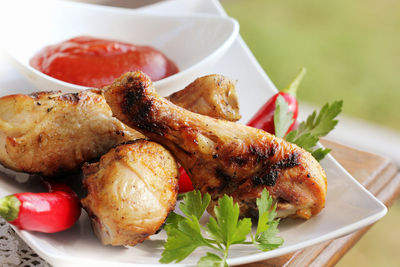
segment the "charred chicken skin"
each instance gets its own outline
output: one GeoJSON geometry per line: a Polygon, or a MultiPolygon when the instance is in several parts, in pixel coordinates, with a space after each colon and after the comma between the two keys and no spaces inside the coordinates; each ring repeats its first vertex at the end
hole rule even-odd
{"type": "MultiPolygon", "coordinates": [[[[13,170],[39,174],[47,177],[78,171],[84,162],[99,158],[111,148],[120,143],[144,137],[142,134],[128,127],[112,116],[112,113],[102,94],[102,90],[93,89],[75,93],[62,94],[58,92],[40,92],[29,95],[22,94],[5,96],[0,98],[0,163],[13,170]]],[[[171,96],[171,100],[182,106],[204,114],[224,119],[240,118],[235,89],[232,81],[220,75],[210,75],[200,78],[183,90],[171,96]],[[205,85],[206,92],[199,94],[201,85],[205,85]],[[195,93],[198,97],[198,101],[192,101],[195,93]]]]}
{"type": "MultiPolygon", "coordinates": [[[[105,97],[115,116],[126,124],[168,148],[174,155],[189,175],[195,188],[203,193],[208,192],[212,195],[212,204],[216,204],[218,198],[225,194],[232,196],[235,202],[239,203],[241,215],[252,216],[256,214],[256,198],[260,196],[262,191],[265,187],[277,203],[278,216],[283,217],[291,216],[307,219],[316,214],[324,207],[327,187],[326,176],[321,166],[309,153],[297,146],[276,137],[264,131],[242,125],[197,114],[177,106],[156,93],[151,81],[146,75],[140,72],[127,73],[119,79],[105,91],[105,97]]],[[[213,211],[213,205],[209,205],[209,211],[213,211]]]]}
{"type": "Polygon", "coordinates": [[[170,211],[174,209],[176,201],[178,185],[178,173],[177,164],[170,152],[157,143],[142,139],[138,139],[125,144],[119,145],[101,157],[100,161],[92,164],[83,165],[84,179],[84,186],[88,189],[88,194],[81,202],[91,218],[92,227],[102,243],[116,246],[121,245],[128,245],[133,246],[145,240],[151,235],[157,232],[163,224],[170,211]]]}

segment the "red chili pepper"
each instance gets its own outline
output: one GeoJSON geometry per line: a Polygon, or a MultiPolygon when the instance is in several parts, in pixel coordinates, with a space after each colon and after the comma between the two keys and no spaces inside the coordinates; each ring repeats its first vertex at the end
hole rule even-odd
{"type": "Polygon", "coordinates": [[[270,133],[275,134],[274,120],[274,115],[277,96],[281,95],[285,99],[288,104],[289,108],[289,112],[292,112],[294,121],[289,128],[287,133],[294,129],[296,126],[296,122],[298,114],[298,103],[296,97],[296,92],[299,85],[306,72],[306,71],[303,67],[300,72],[292,83],[290,84],[288,88],[281,91],[277,93],[268,100],[258,111],[247,124],[249,126],[264,130],[270,133]]]}
{"type": "Polygon", "coordinates": [[[179,169],[180,173],[180,176],[178,184],[179,184],[179,193],[183,193],[187,192],[195,190],[194,189],[191,181],[185,170],[181,167],[179,169]]]}
{"type": "Polygon", "coordinates": [[[0,215],[10,223],[22,229],[47,233],[52,233],[65,230],[73,226],[80,216],[81,211],[80,202],[77,196],[68,186],[60,184],[51,184],[46,183],[49,192],[39,193],[31,193],[29,192],[13,194],[0,199],[0,215]]]}

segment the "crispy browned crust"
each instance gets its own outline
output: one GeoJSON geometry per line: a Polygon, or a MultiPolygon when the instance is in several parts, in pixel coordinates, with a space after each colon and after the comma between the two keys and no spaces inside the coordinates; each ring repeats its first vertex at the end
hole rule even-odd
{"type": "Polygon", "coordinates": [[[175,207],[178,188],[178,174],[177,165],[172,155],[159,144],[142,139],[140,139],[117,146],[102,156],[99,162],[84,165],[83,170],[85,176],[84,185],[88,191],[88,195],[80,201],[89,214],[94,231],[103,244],[108,244],[116,246],[125,245],[133,246],[144,241],[151,235],[157,232],[163,224],[167,216],[175,207]]]}
{"type": "Polygon", "coordinates": [[[326,188],[326,175],[317,161],[307,152],[295,145],[275,137],[261,130],[230,122],[211,118],[190,112],[173,104],[156,93],[149,78],[141,72],[127,73],[116,81],[105,93],[106,99],[116,117],[131,127],[169,148],[188,173],[195,187],[204,193],[209,191],[215,204],[217,199],[224,194],[231,195],[240,205],[242,215],[254,215],[255,199],[260,196],[262,189],[266,188],[278,203],[278,211],[281,217],[292,216],[307,219],[321,211],[325,204],[326,188]]]}

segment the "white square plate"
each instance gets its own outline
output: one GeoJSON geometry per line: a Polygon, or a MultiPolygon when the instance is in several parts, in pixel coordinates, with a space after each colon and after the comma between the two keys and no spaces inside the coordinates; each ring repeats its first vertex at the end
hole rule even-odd
{"type": "MultiPolygon", "coordinates": [[[[331,239],[339,237],[375,222],[386,214],[387,210],[385,206],[366,190],[345,171],[332,157],[329,156],[321,162],[328,176],[328,189],[326,207],[319,215],[307,221],[299,220],[285,220],[280,223],[280,235],[284,238],[285,242],[283,246],[275,250],[267,252],[261,252],[250,246],[233,246],[228,261],[230,265],[243,264],[275,257],[331,239]]],[[[134,247],[126,248],[111,247],[101,245],[92,232],[87,215],[83,213],[79,221],[73,228],[63,232],[49,235],[16,230],[19,235],[42,257],[55,266],[143,266],[157,265],[162,251],[162,242],[165,238],[164,232],[154,236],[148,241],[134,247]]],[[[275,88],[240,37],[239,37],[214,68],[209,69],[209,73],[220,73],[238,80],[237,87],[241,108],[242,122],[246,123],[259,107],[272,95],[276,92],[275,88]]],[[[175,0],[147,7],[140,11],[147,13],[159,12],[168,13],[196,13],[201,12],[225,15],[219,3],[213,0],[175,0]]],[[[0,196],[26,190],[27,186],[22,187],[8,177],[0,177],[0,196]]],[[[179,264],[171,264],[175,266],[195,265],[197,261],[205,252],[201,249],[197,249],[192,255],[179,264]]],[[[0,80],[0,90],[4,83],[9,86],[10,82],[0,80]]]]}

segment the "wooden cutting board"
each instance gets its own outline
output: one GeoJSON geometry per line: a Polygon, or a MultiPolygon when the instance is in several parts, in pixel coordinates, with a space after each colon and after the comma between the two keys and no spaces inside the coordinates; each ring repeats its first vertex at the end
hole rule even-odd
{"type": "MultiPolygon", "coordinates": [[[[358,150],[326,140],[320,141],[324,146],[332,149],[331,153],[340,164],[357,180],[388,207],[389,207],[400,194],[400,175],[398,170],[389,158],[358,150]]],[[[263,261],[242,266],[264,267],[285,266],[333,266],[372,226],[369,226],[356,232],[346,236],[315,245],[311,247],[278,257],[263,261]]]]}

